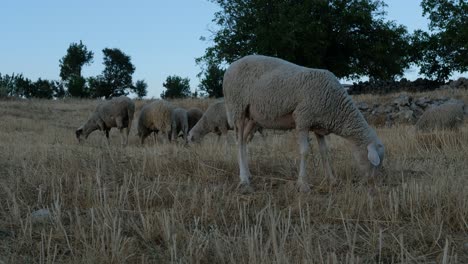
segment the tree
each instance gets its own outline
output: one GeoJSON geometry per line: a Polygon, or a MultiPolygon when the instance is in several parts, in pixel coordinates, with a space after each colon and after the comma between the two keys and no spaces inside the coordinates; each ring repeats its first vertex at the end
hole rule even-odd
{"type": "Polygon", "coordinates": [[[88,51],[86,46],[80,40],[80,43],[71,43],[67,50],[67,54],[60,60],[60,76],[62,80],[67,86],[69,95],[76,97],[86,97],[90,94],[86,92],[85,80],[81,74],[82,66],[91,64],[94,55],[92,51],[88,51]]]}
{"type": "Polygon", "coordinates": [[[37,98],[52,99],[54,94],[54,86],[53,82],[39,78],[37,81],[32,84],[32,89],[30,93],[28,98],[32,98],[30,97],[37,98]]]}
{"type": "Polygon", "coordinates": [[[223,96],[222,84],[225,70],[220,68],[214,63],[209,63],[205,70],[197,76],[204,75],[199,85],[199,89],[204,92],[210,97],[218,98],[223,96]]]}
{"type": "Polygon", "coordinates": [[[166,90],[160,95],[162,99],[171,98],[184,98],[189,97],[191,96],[190,87],[190,83],[189,85],[190,79],[188,78],[183,78],[179,76],[175,75],[171,76],[168,76],[166,80],[163,84],[163,88],[164,86],[166,90]]]}
{"type": "Polygon", "coordinates": [[[133,86],[132,81],[132,75],[135,71],[135,67],[131,62],[131,57],[127,55],[117,48],[112,49],[108,48],[103,49],[104,59],[103,63],[105,67],[101,75],[91,79],[90,88],[95,97],[102,97],[109,98],[128,94],[128,89],[132,89],[133,86]]]}
{"type": "Polygon", "coordinates": [[[380,0],[337,0],[321,1],[273,0],[211,0],[220,6],[221,10],[215,14],[213,21],[219,28],[213,35],[214,45],[206,49],[205,54],[197,61],[206,63],[213,62],[217,64],[230,63],[248,54],[260,54],[278,57],[308,67],[329,69],[339,77],[356,78],[366,75],[373,79],[391,79],[403,73],[410,63],[409,44],[409,37],[406,28],[393,22],[384,20],[384,2],[380,0]]]}
{"type": "Polygon", "coordinates": [[[15,79],[15,86],[16,96],[21,97],[29,98],[33,97],[35,88],[33,82],[29,79],[21,75],[17,75],[15,79]]]}
{"type": "Polygon", "coordinates": [[[3,76],[2,76],[0,72],[0,98],[3,97],[12,96],[13,91],[16,90],[15,80],[16,78],[15,74],[13,73],[11,76],[7,74],[3,76]]]}
{"type": "Polygon", "coordinates": [[[419,59],[420,73],[440,81],[445,81],[454,71],[465,72],[468,70],[468,2],[459,0],[423,0],[421,4],[423,11],[423,15],[428,17],[430,21],[429,28],[432,33],[428,33],[420,31],[416,32],[416,43],[420,50],[419,59]]]}
{"type": "Polygon", "coordinates": [[[68,95],[72,96],[73,97],[77,97],[86,98],[90,96],[89,90],[88,89],[86,85],[86,79],[81,76],[77,75],[73,75],[68,78],[67,82],[68,90],[68,95]]]}
{"type": "Polygon", "coordinates": [[[148,86],[144,80],[137,80],[133,88],[134,92],[138,95],[136,96],[141,99],[142,98],[147,95],[147,88],[148,86]]]}
{"type": "Polygon", "coordinates": [[[53,86],[53,97],[56,98],[63,98],[67,95],[63,82],[57,81],[51,81],[51,82],[53,86]]]}

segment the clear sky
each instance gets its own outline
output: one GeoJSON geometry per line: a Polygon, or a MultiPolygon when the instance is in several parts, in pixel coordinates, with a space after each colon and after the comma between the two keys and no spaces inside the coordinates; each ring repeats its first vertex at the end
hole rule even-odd
{"type": "MultiPolygon", "coordinates": [[[[56,0],[4,0],[0,7],[0,74],[22,73],[32,80],[40,78],[59,80],[59,61],[65,54],[70,43],[82,41],[95,54],[93,65],[82,68],[84,77],[100,74],[103,69],[102,60],[102,48],[118,48],[130,56],[136,68],[134,80],[144,79],[148,84],[148,97],[158,97],[163,89],[162,84],[168,75],[177,75],[190,78],[192,91],[197,87],[199,80],[196,76],[200,69],[195,63],[195,58],[203,55],[210,42],[200,40],[201,36],[211,36],[209,29],[215,27],[211,21],[219,7],[207,0],[125,0],[80,0],[76,1],[56,0]]],[[[427,29],[427,20],[422,17],[422,9],[418,0],[386,0],[387,6],[388,18],[406,26],[410,32],[418,28],[427,29]]],[[[408,70],[408,76],[411,80],[416,76],[414,70],[408,70]]]]}

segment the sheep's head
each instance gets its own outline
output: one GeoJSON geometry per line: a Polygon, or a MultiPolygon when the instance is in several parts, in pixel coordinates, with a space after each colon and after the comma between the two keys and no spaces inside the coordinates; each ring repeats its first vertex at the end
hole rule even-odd
{"type": "Polygon", "coordinates": [[[92,119],[90,119],[83,125],[78,128],[75,132],[75,135],[80,143],[83,138],[86,139],[88,138],[89,134],[95,130],[102,130],[102,128],[92,119]]]}
{"type": "Polygon", "coordinates": [[[202,132],[201,134],[198,128],[197,130],[197,126],[195,126],[189,131],[187,139],[189,143],[196,143],[200,142],[203,136],[202,132]]]}
{"type": "Polygon", "coordinates": [[[356,146],[353,151],[353,154],[357,162],[360,169],[365,172],[367,177],[372,177],[377,176],[380,174],[384,157],[385,149],[383,143],[377,138],[376,138],[366,146],[358,147],[356,146]]]}

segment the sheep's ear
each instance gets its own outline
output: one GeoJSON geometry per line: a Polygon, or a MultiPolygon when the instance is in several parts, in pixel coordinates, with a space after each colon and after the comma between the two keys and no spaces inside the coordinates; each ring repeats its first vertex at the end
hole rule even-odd
{"type": "Polygon", "coordinates": [[[381,162],[380,158],[377,151],[375,144],[372,143],[367,146],[368,154],[368,159],[373,166],[378,166],[381,162]]]}

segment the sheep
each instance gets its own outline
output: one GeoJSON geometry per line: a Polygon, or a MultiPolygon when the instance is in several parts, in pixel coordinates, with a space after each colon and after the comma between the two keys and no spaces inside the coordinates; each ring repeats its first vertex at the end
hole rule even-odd
{"type": "Polygon", "coordinates": [[[180,131],[181,132],[182,132],[185,143],[187,143],[187,136],[189,127],[188,118],[188,111],[182,108],[175,108],[172,113],[172,118],[171,116],[172,123],[171,132],[172,136],[172,140],[176,141],[180,131]]]}
{"type": "Polygon", "coordinates": [[[161,100],[157,100],[146,105],[141,109],[138,121],[138,129],[137,135],[140,139],[140,143],[143,144],[147,136],[153,132],[157,135],[160,131],[167,135],[169,141],[175,141],[179,132],[182,132],[185,142],[187,142],[188,126],[188,118],[187,111],[182,108],[177,108],[167,101],[161,100]]]}
{"type": "Polygon", "coordinates": [[[134,102],[129,98],[125,96],[120,96],[104,102],[98,105],[87,122],[78,128],[75,132],[78,141],[81,142],[81,137],[87,138],[92,131],[99,130],[104,131],[107,140],[109,143],[109,132],[112,127],[117,127],[120,131],[122,145],[127,145],[128,141],[128,136],[131,129],[135,106],[134,102]],[[126,128],[126,139],[123,138],[123,129],[126,128]]]}
{"type": "Polygon", "coordinates": [[[416,123],[415,125],[417,131],[423,131],[427,132],[434,129],[458,129],[463,122],[464,116],[464,103],[459,101],[454,102],[448,102],[443,104],[439,106],[432,107],[425,111],[416,123]]]}
{"type": "MultiPolygon", "coordinates": [[[[375,174],[379,172],[384,156],[384,146],[375,131],[371,128],[335,76],[327,70],[302,67],[278,58],[256,55],[251,55],[242,58],[232,63],[224,74],[223,89],[229,124],[235,127],[238,143],[238,157],[240,182],[239,187],[242,191],[249,192],[253,191],[250,182],[251,175],[248,167],[247,158],[246,138],[256,125],[269,129],[296,130],[300,153],[300,168],[296,186],[301,193],[310,191],[306,171],[306,158],[309,152],[309,130],[314,132],[318,142],[324,168],[333,183],[335,179],[329,160],[328,149],[324,136],[333,133],[346,139],[352,143],[354,156],[370,182],[374,180],[375,174]]],[[[368,191],[373,192],[373,187],[368,191]]]]}
{"type": "MultiPolygon", "coordinates": [[[[196,142],[201,140],[207,133],[212,132],[218,135],[218,141],[221,135],[227,136],[228,130],[233,130],[232,126],[229,125],[227,118],[225,104],[224,99],[220,99],[210,105],[199,121],[196,124],[189,132],[188,141],[191,142],[196,142]]],[[[254,132],[258,131],[263,137],[262,128],[258,126],[252,132],[247,140],[250,142],[253,137],[254,132]]]]}
{"type": "Polygon", "coordinates": [[[139,118],[138,117],[137,135],[140,139],[140,143],[143,144],[147,136],[154,132],[157,134],[160,131],[167,134],[169,140],[171,140],[172,117],[173,111],[175,108],[172,104],[166,101],[162,100],[156,100],[152,102],[143,106],[141,110],[139,118]]]}
{"type": "Polygon", "coordinates": [[[196,124],[201,118],[203,115],[203,111],[198,108],[197,108],[193,107],[195,108],[191,108],[187,111],[188,117],[188,130],[190,131],[196,124]]]}

